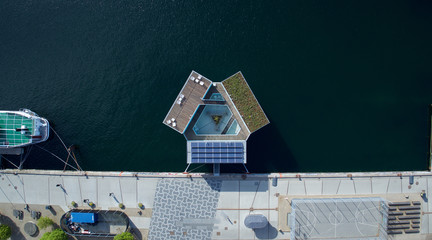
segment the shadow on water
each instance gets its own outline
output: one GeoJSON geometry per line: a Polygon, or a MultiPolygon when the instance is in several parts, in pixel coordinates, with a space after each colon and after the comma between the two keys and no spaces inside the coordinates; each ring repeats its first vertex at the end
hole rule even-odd
{"type": "MultiPolygon", "coordinates": [[[[298,172],[298,165],[292,153],[275,125],[270,123],[270,124],[255,132],[250,136],[247,142],[247,163],[246,165],[250,173],[286,172],[298,172]]],[[[244,167],[238,164],[235,166],[220,166],[224,173],[233,172],[244,172],[244,167]]]]}

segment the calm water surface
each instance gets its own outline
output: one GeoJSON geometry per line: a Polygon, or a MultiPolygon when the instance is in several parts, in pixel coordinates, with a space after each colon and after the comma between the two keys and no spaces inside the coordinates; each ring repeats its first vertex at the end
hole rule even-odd
{"type": "MultiPolygon", "coordinates": [[[[50,120],[67,145],[76,144],[79,163],[86,170],[183,171],[186,165],[186,143],[184,137],[161,123],[192,68],[214,81],[220,81],[239,70],[244,74],[272,123],[252,135],[248,142],[248,169],[253,172],[424,170],[428,168],[428,106],[432,101],[432,2],[423,0],[405,1],[138,1],[54,1],[50,0],[30,1],[17,0],[0,2],[0,72],[1,94],[0,109],[30,108],[50,120]]],[[[34,149],[25,168],[62,169],[64,164],[39,149],[34,149]]],[[[54,139],[41,146],[66,158],[59,142],[54,139]]],[[[224,167],[223,171],[241,171],[239,166],[224,167]]]]}

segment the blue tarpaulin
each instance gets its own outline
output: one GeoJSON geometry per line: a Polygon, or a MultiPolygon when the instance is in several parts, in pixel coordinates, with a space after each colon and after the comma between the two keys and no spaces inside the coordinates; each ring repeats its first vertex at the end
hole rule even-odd
{"type": "Polygon", "coordinates": [[[71,222],[80,223],[95,223],[97,220],[97,215],[94,213],[86,213],[72,212],[71,215],[71,222]]]}

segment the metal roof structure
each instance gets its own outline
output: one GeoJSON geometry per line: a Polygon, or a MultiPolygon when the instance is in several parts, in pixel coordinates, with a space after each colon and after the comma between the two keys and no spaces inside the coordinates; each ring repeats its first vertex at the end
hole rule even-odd
{"type": "Polygon", "coordinates": [[[242,164],[246,163],[246,141],[187,141],[187,163],[196,163],[219,164],[242,164]]]}
{"type": "Polygon", "coordinates": [[[359,239],[364,238],[378,240],[387,239],[388,207],[384,199],[377,197],[357,197],[355,198],[308,198],[292,199],[291,204],[292,212],[287,216],[291,231],[291,239],[359,239]]]}

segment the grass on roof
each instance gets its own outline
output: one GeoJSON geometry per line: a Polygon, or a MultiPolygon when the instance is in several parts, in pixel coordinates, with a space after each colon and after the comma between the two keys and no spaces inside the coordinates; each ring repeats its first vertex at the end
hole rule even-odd
{"type": "Polygon", "coordinates": [[[240,114],[245,122],[251,133],[268,124],[269,122],[266,116],[248,85],[246,81],[240,72],[238,72],[229,78],[223,81],[224,86],[231,98],[240,114]]]}

